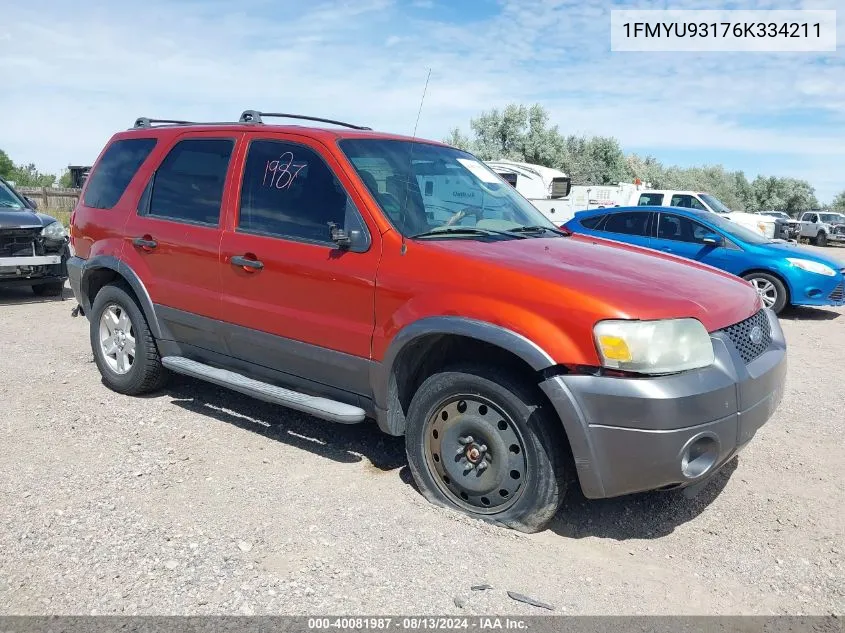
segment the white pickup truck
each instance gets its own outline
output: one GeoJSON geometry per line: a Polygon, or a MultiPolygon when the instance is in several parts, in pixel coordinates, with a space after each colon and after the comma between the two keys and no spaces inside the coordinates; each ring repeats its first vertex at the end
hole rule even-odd
{"type": "Polygon", "coordinates": [[[667,206],[697,209],[716,213],[740,225],[759,233],[770,239],[787,239],[786,222],[768,216],[732,211],[712,194],[689,191],[667,190],[646,190],[637,193],[631,204],[637,206],[667,206]]]}
{"type": "Polygon", "coordinates": [[[845,215],[838,213],[809,211],[804,213],[799,217],[800,227],[800,238],[805,238],[817,246],[827,246],[828,241],[845,242],[845,215]]]}

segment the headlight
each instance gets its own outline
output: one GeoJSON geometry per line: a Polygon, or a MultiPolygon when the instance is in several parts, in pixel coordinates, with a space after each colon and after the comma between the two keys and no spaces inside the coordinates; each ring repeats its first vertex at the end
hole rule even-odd
{"type": "Polygon", "coordinates": [[[43,229],[41,235],[47,239],[57,241],[63,240],[68,235],[64,227],[60,222],[57,221],[50,224],[43,229]]]}
{"type": "Polygon", "coordinates": [[[815,261],[797,258],[787,258],[787,260],[791,265],[808,272],[815,273],[827,276],[835,276],[836,272],[834,269],[826,265],[815,261]]]}
{"type": "Polygon", "coordinates": [[[714,351],[710,336],[700,321],[690,318],[668,320],[644,321],[607,320],[597,323],[594,328],[594,336],[603,367],[649,374],[661,374],[672,373],[709,366],[714,362],[714,351]]]}

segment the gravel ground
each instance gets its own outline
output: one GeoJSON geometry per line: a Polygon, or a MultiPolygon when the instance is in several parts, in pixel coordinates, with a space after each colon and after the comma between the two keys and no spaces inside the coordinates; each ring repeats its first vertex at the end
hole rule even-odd
{"type": "MultiPolygon", "coordinates": [[[[0,429],[0,614],[133,614],[538,614],[549,613],[508,599],[507,589],[532,596],[567,614],[841,614],[845,609],[845,498],[842,472],[845,429],[842,350],[845,345],[844,309],[793,309],[781,319],[791,348],[787,392],[776,414],[735,462],[694,500],[677,493],[652,493],[605,501],[587,501],[575,490],[547,532],[524,536],[430,506],[411,484],[401,440],[382,435],[372,426],[340,427],[185,378],[176,378],[165,391],[146,398],[121,397],[102,386],[88,346],[87,321],[68,316],[74,302],[36,299],[28,290],[0,290],[0,392],[3,414],[0,429]],[[479,583],[490,583],[492,591],[471,591],[479,583]]],[[[814,249],[845,261],[845,248],[814,249]]]]}

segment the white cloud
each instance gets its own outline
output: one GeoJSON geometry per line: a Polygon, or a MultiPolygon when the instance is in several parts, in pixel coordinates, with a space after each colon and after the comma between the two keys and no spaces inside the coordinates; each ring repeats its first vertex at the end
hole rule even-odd
{"type": "MultiPolygon", "coordinates": [[[[235,5],[220,1],[181,4],[149,0],[143,9],[94,0],[67,11],[63,2],[51,1],[5,7],[0,32],[0,146],[19,162],[35,162],[41,169],[58,170],[67,164],[92,161],[112,132],[128,127],[137,116],[217,120],[231,119],[247,108],[295,111],[350,120],[403,134],[412,131],[428,67],[433,71],[419,130],[421,136],[440,138],[453,126],[465,127],[478,111],[514,102],[543,102],[563,132],[616,135],[624,146],[646,148],[659,156],[661,149],[701,149],[709,158],[724,150],[784,155],[783,170],[805,173],[826,198],[845,184],[829,171],[816,173],[814,165],[845,165],[845,60],[842,53],[818,55],[610,53],[607,5],[600,0],[502,0],[500,14],[477,20],[470,10],[462,21],[444,22],[439,12],[414,13],[389,0],[324,1],[309,5],[256,0],[235,5]],[[838,125],[820,125],[805,113],[813,111],[838,125]]],[[[800,0],[751,0],[743,8],[798,8],[800,0]]],[[[699,0],[673,0],[671,8],[701,8],[699,0]]],[[[644,0],[638,8],[666,8],[669,0],[644,0]]],[[[430,2],[417,0],[416,9],[430,2]]]]}

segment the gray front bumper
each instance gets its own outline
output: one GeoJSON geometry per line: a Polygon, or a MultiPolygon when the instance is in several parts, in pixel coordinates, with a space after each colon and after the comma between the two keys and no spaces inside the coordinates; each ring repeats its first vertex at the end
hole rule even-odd
{"type": "Polygon", "coordinates": [[[772,414],[782,397],[786,374],[786,344],[776,316],[767,310],[772,329],[772,342],[767,351],[746,365],[727,336],[717,332],[712,335],[716,359],[714,365],[708,368],[665,377],[635,378],[567,374],[549,379],[540,385],[557,411],[567,432],[583,492],[589,498],[609,497],[659,488],[690,485],[707,478],[747,443],[772,414]],[[705,436],[718,453],[715,465],[700,476],[690,477],[683,473],[682,460],[688,444],[705,436]]]}

